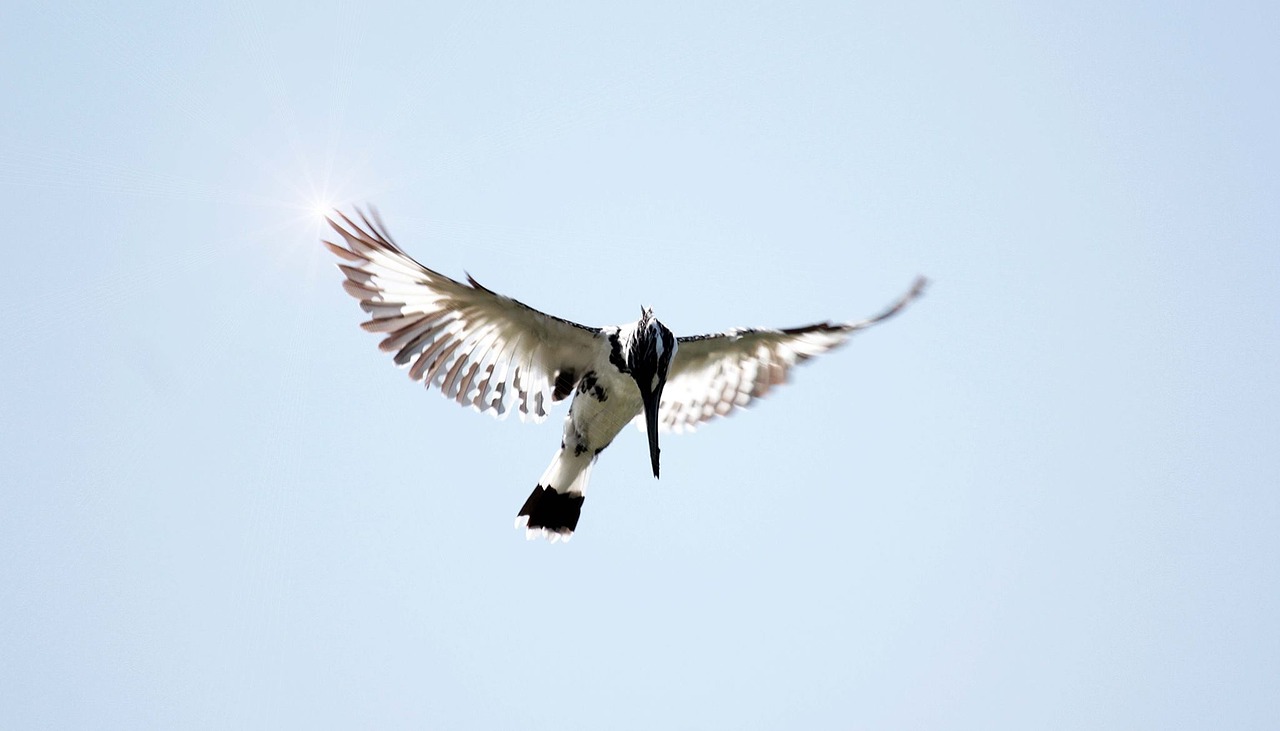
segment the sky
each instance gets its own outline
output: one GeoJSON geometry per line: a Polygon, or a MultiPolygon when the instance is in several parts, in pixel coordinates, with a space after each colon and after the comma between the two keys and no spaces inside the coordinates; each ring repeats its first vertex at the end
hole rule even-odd
{"type": "Polygon", "coordinates": [[[1280,133],[1280,7],[1273,3],[1107,3],[207,3],[18,3],[0,28],[0,185],[6,274],[0,304],[0,728],[1028,729],[1273,728],[1280,711],[1280,385],[1280,133]],[[628,428],[595,467],[579,530],[567,546],[526,541],[511,522],[558,446],[561,410],[543,425],[489,419],[425,392],[379,352],[321,239],[320,207],[377,204],[397,241],[421,262],[589,326],[632,322],[644,304],[679,334],[863,318],[889,303],[922,273],[933,285],[906,313],[795,371],[793,381],[747,411],[664,441],[662,479],[652,479],[642,433],[628,428]]]}

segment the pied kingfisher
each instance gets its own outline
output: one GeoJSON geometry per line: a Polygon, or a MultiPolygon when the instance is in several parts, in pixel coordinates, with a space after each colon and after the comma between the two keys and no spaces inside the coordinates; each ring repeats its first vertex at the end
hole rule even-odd
{"type": "Polygon", "coordinates": [[[653,474],[659,477],[659,429],[680,432],[746,405],[786,381],[790,367],[845,343],[850,334],[893,316],[922,292],[927,280],[919,277],[905,295],[878,315],[862,321],[839,324],[825,322],[789,329],[734,329],[723,333],[678,338],[645,307],[636,323],[597,329],[543,313],[482,286],[468,274],[466,285],[420,265],[395,244],[375,209],[368,215],[358,211],[361,224],[336,211],[342,222],[326,219],[346,244],[322,242],[340,258],[345,288],[371,317],[362,328],[386,335],[379,345],[412,377],[462,405],[503,418],[515,406],[522,420],[543,421],[549,405],[573,395],[559,450],[518,513],[515,526],[526,528],[526,536],[568,541],[577,526],[591,469],[597,458],[628,422],[644,417],[653,474]]]}

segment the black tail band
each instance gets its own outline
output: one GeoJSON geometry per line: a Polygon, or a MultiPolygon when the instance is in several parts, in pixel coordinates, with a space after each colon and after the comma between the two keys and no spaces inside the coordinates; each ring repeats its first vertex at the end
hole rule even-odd
{"type": "Polygon", "coordinates": [[[585,499],[584,495],[558,492],[551,488],[538,485],[518,512],[518,517],[528,516],[527,529],[541,529],[565,535],[571,534],[575,530],[579,520],[583,503],[585,499]]]}

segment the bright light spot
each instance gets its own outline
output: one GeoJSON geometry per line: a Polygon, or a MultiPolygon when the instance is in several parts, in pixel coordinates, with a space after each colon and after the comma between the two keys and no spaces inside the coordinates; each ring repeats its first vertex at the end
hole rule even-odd
{"type": "Polygon", "coordinates": [[[313,199],[309,207],[312,215],[316,218],[318,222],[323,222],[325,217],[329,216],[336,206],[327,199],[313,199]]]}

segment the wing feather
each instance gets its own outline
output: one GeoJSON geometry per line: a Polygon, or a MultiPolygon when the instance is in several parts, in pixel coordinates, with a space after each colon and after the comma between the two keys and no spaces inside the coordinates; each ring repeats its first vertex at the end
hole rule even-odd
{"type": "Polygon", "coordinates": [[[378,348],[393,354],[396,365],[407,366],[409,376],[460,404],[501,417],[516,403],[521,419],[543,420],[555,386],[555,373],[584,373],[600,349],[609,347],[600,330],[549,315],[484,287],[469,275],[465,284],[423,267],[395,244],[377,213],[358,212],[359,223],[340,212],[328,221],[343,243],[323,242],[341,260],[338,266],[344,276],[343,287],[371,317],[360,325],[367,331],[384,334],[378,348]]]}
{"type": "Polygon", "coordinates": [[[835,324],[826,322],[788,329],[735,329],[723,333],[679,338],[679,346],[664,388],[660,411],[660,425],[664,430],[678,432],[692,430],[702,423],[719,416],[725,416],[766,395],[775,387],[786,383],[794,366],[844,344],[851,334],[892,317],[923,292],[927,281],[922,277],[916,280],[910,290],[884,311],[863,321],[835,324]]]}

